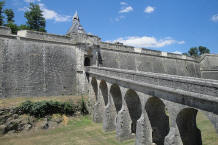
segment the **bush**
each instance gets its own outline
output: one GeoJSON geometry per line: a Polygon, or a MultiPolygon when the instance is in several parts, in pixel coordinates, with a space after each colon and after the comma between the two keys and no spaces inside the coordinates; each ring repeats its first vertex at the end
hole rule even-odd
{"type": "Polygon", "coordinates": [[[84,115],[88,114],[89,113],[84,99],[83,96],[81,102],[79,102],[80,109],[79,107],[79,109],[81,114],[84,115]]]}
{"type": "Polygon", "coordinates": [[[59,114],[73,115],[78,111],[82,113],[80,114],[88,114],[88,113],[85,102],[82,97],[82,101],[77,105],[72,102],[66,102],[48,101],[44,101],[36,102],[26,101],[22,103],[18,108],[17,106],[17,112],[20,114],[28,114],[34,116],[38,118],[45,117],[46,115],[59,114]]]}

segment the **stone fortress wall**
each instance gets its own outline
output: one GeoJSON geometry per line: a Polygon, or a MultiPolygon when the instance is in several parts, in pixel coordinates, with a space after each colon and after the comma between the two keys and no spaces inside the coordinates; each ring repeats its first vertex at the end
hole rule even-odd
{"type": "Polygon", "coordinates": [[[31,31],[27,30],[19,31],[17,35],[12,35],[10,29],[5,27],[0,27],[0,97],[33,96],[45,96],[66,95],[87,94],[87,82],[84,70],[84,63],[86,58],[90,60],[90,65],[98,65],[105,67],[116,68],[140,71],[160,73],[184,76],[199,77],[214,79],[218,79],[217,74],[217,68],[216,64],[218,57],[217,55],[204,55],[200,61],[187,56],[164,52],[127,46],[120,43],[110,43],[102,42],[101,39],[96,36],[79,33],[73,33],[69,36],[64,36],[31,31]],[[207,71],[212,69],[214,71],[207,71]]]}

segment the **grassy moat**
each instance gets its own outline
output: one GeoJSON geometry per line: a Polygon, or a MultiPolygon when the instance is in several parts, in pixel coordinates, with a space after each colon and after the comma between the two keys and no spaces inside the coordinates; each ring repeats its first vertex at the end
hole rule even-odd
{"type": "MultiPolygon", "coordinates": [[[[79,115],[77,116],[65,118],[64,122],[60,125],[54,129],[42,130],[31,130],[27,132],[23,132],[18,134],[7,134],[1,137],[0,138],[0,145],[24,145],[22,144],[29,145],[133,145],[135,141],[134,139],[129,140],[121,143],[116,140],[116,131],[104,133],[102,129],[102,124],[97,124],[92,121],[90,115],[83,116],[79,115]]],[[[201,130],[203,145],[218,145],[218,133],[217,135],[213,126],[207,118],[202,113],[198,113],[197,120],[197,124],[199,129],[201,130]]],[[[33,101],[51,100],[56,101],[66,101],[70,99],[76,100],[80,100],[82,97],[68,96],[62,96],[58,97],[54,97],[24,98],[0,99],[0,107],[4,107],[15,106],[19,104],[27,99],[33,101]]]]}

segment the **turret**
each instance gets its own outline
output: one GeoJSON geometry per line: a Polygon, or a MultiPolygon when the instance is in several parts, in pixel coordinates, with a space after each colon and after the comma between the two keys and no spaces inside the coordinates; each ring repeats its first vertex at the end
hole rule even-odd
{"type": "Polygon", "coordinates": [[[72,25],[70,29],[68,31],[66,35],[71,36],[73,34],[81,33],[85,34],[86,33],[81,24],[80,25],[80,21],[77,11],[76,11],[73,17],[72,25]]]}

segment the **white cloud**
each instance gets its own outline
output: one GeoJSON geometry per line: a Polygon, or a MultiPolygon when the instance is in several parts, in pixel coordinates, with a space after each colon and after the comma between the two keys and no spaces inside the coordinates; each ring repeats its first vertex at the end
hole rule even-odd
{"type": "Polygon", "coordinates": [[[123,37],[116,39],[118,40],[110,41],[111,42],[118,42],[122,43],[126,45],[137,47],[148,48],[158,48],[173,44],[182,44],[181,42],[185,43],[183,42],[185,41],[177,41],[169,37],[167,37],[163,39],[158,40],[154,37],[144,36],[140,37],[136,36],[132,36],[130,37],[124,37],[123,39],[123,37]]]}
{"type": "Polygon", "coordinates": [[[131,6],[127,6],[129,7],[126,7],[120,10],[119,13],[127,13],[133,11],[133,8],[131,6]]]}
{"type": "Polygon", "coordinates": [[[20,8],[18,8],[18,11],[23,11],[24,12],[29,10],[29,8],[25,6],[26,7],[20,8]]]}
{"type": "Polygon", "coordinates": [[[185,44],[185,41],[178,41],[178,44],[185,44]]]}
{"type": "Polygon", "coordinates": [[[125,18],[126,17],[122,15],[115,18],[116,23],[117,22],[121,21],[120,20],[125,18]]]}
{"type": "Polygon", "coordinates": [[[24,0],[24,2],[31,3],[36,2],[40,2],[42,0],[24,0]]]}
{"type": "Polygon", "coordinates": [[[211,20],[214,22],[218,22],[218,14],[216,14],[212,16],[211,20]]]}
{"type": "Polygon", "coordinates": [[[149,6],[145,8],[144,12],[147,13],[151,13],[156,9],[154,7],[150,6],[149,6]]]}
{"type": "Polygon", "coordinates": [[[59,14],[53,10],[47,9],[43,3],[40,3],[39,5],[42,11],[43,11],[43,17],[44,15],[45,19],[50,20],[54,20],[56,22],[63,22],[70,21],[72,17],[72,16],[63,15],[59,14]]]}
{"type": "Polygon", "coordinates": [[[181,54],[183,53],[179,51],[175,51],[171,53],[177,54],[181,54]]]}
{"type": "Polygon", "coordinates": [[[120,5],[129,5],[125,2],[120,2],[120,5]]]}

